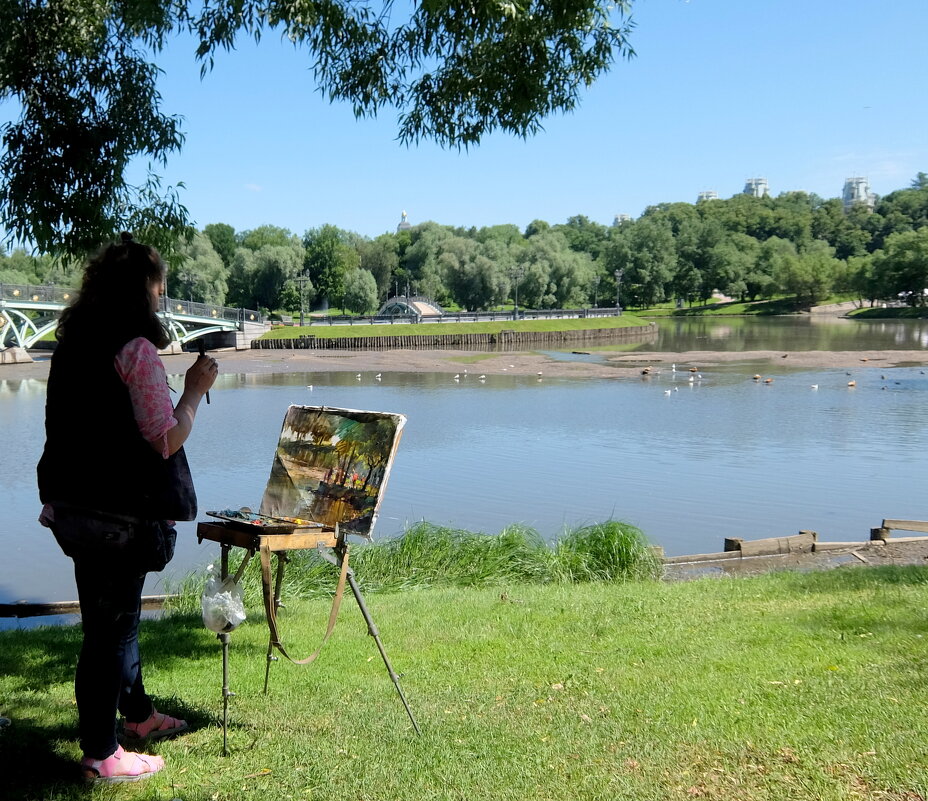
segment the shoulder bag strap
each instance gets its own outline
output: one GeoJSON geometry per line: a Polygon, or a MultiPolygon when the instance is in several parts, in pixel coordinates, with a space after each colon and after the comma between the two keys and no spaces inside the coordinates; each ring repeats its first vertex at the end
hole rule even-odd
{"type": "Polygon", "coordinates": [[[281,641],[276,616],[276,608],[271,573],[270,557],[271,553],[269,546],[262,543],[259,550],[265,610],[270,633],[271,645],[292,663],[303,665],[311,663],[316,659],[333,632],[343,596],[348,570],[348,551],[347,547],[341,558],[341,568],[326,631],[322,642],[313,654],[303,659],[295,659],[289,655],[281,641]]]}

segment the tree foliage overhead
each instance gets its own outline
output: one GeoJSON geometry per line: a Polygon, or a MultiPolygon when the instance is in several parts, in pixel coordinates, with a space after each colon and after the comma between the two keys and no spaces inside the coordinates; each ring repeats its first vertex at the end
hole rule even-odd
{"type": "Polygon", "coordinates": [[[554,4],[537,0],[479,0],[464,4],[435,0],[419,0],[405,17],[387,0],[378,5],[350,0],[8,0],[0,4],[0,99],[18,107],[18,118],[3,126],[0,159],[0,222],[7,240],[33,243],[41,252],[83,255],[126,227],[170,252],[172,239],[187,231],[187,213],[173,188],[163,191],[153,170],[140,186],[128,185],[125,168],[137,157],[162,165],[184,144],[178,117],[164,112],[157,88],[157,56],[169,38],[186,31],[198,37],[197,56],[207,71],[218,48],[231,49],[240,35],[256,38],[274,30],[308,52],[317,87],[331,99],[350,103],[357,117],[373,116],[389,106],[398,112],[399,141],[410,144],[426,138],[448,147],[470,147],[496,129],[524,137],[537,133],[546,115],[575,108],[584,89],[610,68],[617,56],[631,56],[629,0],[565,0],[554,4]]]}
{"type": "Polygon", "coordinates": [[[156,84],[158,68],[146,60],[145,50],[158,49],[171,23],[166,10],[153,3],[111,3],[100,0],[6,0],[0,6],[0,100],[19,103],[19,118],[2,126],[2,153],[0,157],[0,221],[9,239],[33,242],[41,252],[84,255],[125,227],[137,231],[155,244],[164,244],[159,230],[179,231],[185,226],[186,212],[172,189],[163,194],[157,176],[151,171],[142,186],[129,186],[124,174],[132,158],[140,156],[165,164],[169,154],[180,149],[183,140],[178,118],[162,114],[156,84]]]}

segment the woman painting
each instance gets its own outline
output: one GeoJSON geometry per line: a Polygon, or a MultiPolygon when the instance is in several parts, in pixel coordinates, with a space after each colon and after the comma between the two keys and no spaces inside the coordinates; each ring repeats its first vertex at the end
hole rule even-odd
{"type": "Polygon", "coordinates": [[[147,778],[163,768],[163,758],[125,750],[117,741],[117,712],[123,716],[123,741],[140,741],[175,735],[187,729],[186,722],[157,711],[144,688],[137,639],[145,573],[162,569],[174,553],[174,520],[196,517],[196,501],[182,446],[191,431],[198,405],[219,374],[215,360],[202,354],[186,373],[183,393],[174,407],[158,350],[168,345],[168,336],[157,314],[164,287],[166,269],[157,251],[123,234],[121,242],[109,245],[87,263],[78,299],[61,315],[48,381],[45,448],[37,469],[42,510],[40,521],[50,527],[63,551],[73,559],[82,620],[83,640],[75,675],[83,779],[89,782],[126,782],[147,778]]]}

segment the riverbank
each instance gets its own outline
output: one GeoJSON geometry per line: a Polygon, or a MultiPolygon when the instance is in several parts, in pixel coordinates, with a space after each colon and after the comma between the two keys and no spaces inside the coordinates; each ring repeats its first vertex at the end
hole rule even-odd
{"type": "MultiPolygon", "coordinates": [[[[631,352],[589,351],[600,356],[597,360],[558,361],[543,353],[527,351],[497,352],[446,350],[322,351],[272,351],[227,349],[212,352],[223,373],[266,374],[288,372],[405,372],[468,373],[500,375],[542,375],[554,378],[625,378],[639,375],[644,366],[670,371],[675,364],[678,371],[695,367],[700,370],[739,363],[768,364],[770,368],[847,369],[928,365],[928,350],[834,351],[698,351],[676,352],[636,351],[631,352]]],[[[41,353],[32,363],[0,365],[0,379],[46,378],[49,364],[47,354],[41,353]]],[[[169,374],[182,374],[194,358],[194,354],[164,355],[163,360],[169,374]]]]}
{"type": "Polygon", "coordinates": [[[705,578],[726,578],[745,577],[785,571],[794,572],[810,572],[846,567],[928,566],[928,536],[897,541],[888,540],[884,543],[875,543],[864,540],[855,545],[848,543],[846,547],[803,552],[765,555],[722,560],[704,560],[697,555],[690,561],[686,561],[687,557],[678,557],[665,563],[663,578],[668,581],[690,580],[705,578]]]}
{"type": "MultiPolygon", "coordinates": [[[[493,352],[445,350],[407,350],[316,352],[296,351],[230,351],[215,352],[222,373],[337,372],[375,373],[382,372],[398,372],[536,376],[540,375],[548,378],[613,379],[640,377],[643,367],[650,366],[655,371],[685,371],[692,367],[702,370],[739,363],[769,365],[765,371],[783,367],[816,369],[887,368],[898,366],[928,365],[928,350],[888,351],[804,351],[787,353],[776,351],[727,352],[721,351],[696,351],[676,353],[591,351],[590,355],[601,354],[597,360],[583,360],[583,353],[574,361],[557,360],[543,353],[529,351],[493,352]]],[[[191,355],[165,357],[168,372],[184,372],[191,355]]]]}

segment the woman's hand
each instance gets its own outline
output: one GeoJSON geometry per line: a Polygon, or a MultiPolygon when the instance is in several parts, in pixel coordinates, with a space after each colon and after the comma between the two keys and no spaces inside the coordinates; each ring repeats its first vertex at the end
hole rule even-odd
{"type": "Polygon", "coordinates": [[[200,355],[195,362],[188,370],[185,375],[185,392],[191,392],[203,396],[212,386],[218,376],[218,364],[215,359],[207,355],[200,355]]]}
{"type": "Polygon", "coordinates": [[[184,392],[175,407],[174,416],[178,424],[167,431],[168,454],[173,454],[183,445],[191,431],[198,406],[203,397],[213,385],[218,375],[218,365],[215,359],[206,355],[200,355],[192,366],[187,370],[185,377],[184,392]]]}

